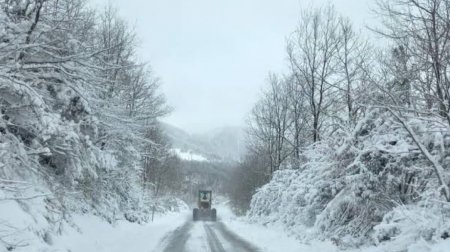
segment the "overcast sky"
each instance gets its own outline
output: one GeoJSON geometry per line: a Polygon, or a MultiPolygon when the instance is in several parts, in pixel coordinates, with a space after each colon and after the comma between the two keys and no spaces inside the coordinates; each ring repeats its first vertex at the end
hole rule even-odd
{"type": "MultiPolygon", "coordinates": [[[[141,43],[139,51],[140,58],[150,63],[156,74],[162,79],[162,89],[166,96],[168,102],[174,109],[173,113],[163,120],[191,132],[200,132],[223,126],[243,126],[248,113],[257,100],[269,72],[279,73],[285,71],[287,65],[285,49],[285,38],[295,29],[301,8],[310,6],[311,1],[301,0],[132,0],[110,0],[118,8],[121,16],[134,26],[141,43]]],[[[371,15],[369,7],[373,0],[330,0],[339,12],[353,20],[356,26],[363,27],[371,15]]],[[[96,6],[99,7],[107,1],[95,0],[96,6]]],[[[314,5],[324,4],[327,0],[315,0],[314,5]]]]}

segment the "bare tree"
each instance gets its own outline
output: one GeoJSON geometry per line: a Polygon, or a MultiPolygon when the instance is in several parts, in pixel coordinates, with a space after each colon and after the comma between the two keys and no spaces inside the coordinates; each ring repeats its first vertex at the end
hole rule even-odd
{"type": "Polygon", "coordinates": [[[288,130],[292,122],[289,116],[289,101],[287,93],[286,82],[273,74],[269,76],[269,90],[265,92],[263,97],[251,112],[249,124],[249,132],[255,141],[252,148],[269,156],[270,163],[269,168],[270,174],[279,169],[284,160],[289,156],[289,152],[287,145],[288,130]]]}
{"type": "Polygon", "coordinates": [[[109,3],[100,17],[100,26],[98,31],[99,37],[96,45],[103,50],[100,63],[99,64],[103,66],[105,79],[109,81],[105,84],[108,86],[106,98],[111,98],[120,92],[123,83],[120,74],[122,74],[135,65],[133,61],[134,51],[136,44],[136,36],[134,32],[130,30],[126,22],[117,15],[117,10],[109,3]]]}
{"type": "Polygon", "coordinates": [[[450,110],[450,84],[448,76],[450,43],[449,44],[450,32],[450,1],[446,0],[391,0],[393,1],[380,0],[378,3],[378,9],[377,13],[383,18],[384,29],[376,29],[377,32],[396,42],[398,45],[402,45],[402,50],[408,54],[415,67],[414,71],[418,72],[418,81],[411,83],[412,88],[416,91],[416,98],[420,98],[423,107],[437,110],[439,115],[444,118],[450,123],[449,108],[450,110]]]}
{"type": "Polygon", "coordinates": [[[286,89],[285,94],[287,95],[288,103],[288,110],[290,123],[289,132],[290,130],[290,135],[287,140],[292,147],[292,152],[296,160],[299,160],[301,147],[306,145],[308,143],[307,136],[305,133],[308,122],[307,114],[308,106],[306,100],[307,97],[304,95],[303,90],[302,83],[299,82],[298,79],[291,75],[285,80],[286,84],[285,87],[286,89]]]}
{"type": "Polygon", "coordinates": [[[339,33],[339,20],[333,7],[329,6],[325,8],[317,9],[311,12],[307,11],[303,12],[297,29],[289,40],[287,49],[292,72],[298,82],[302,83],[303,91],[309,101],[310,112],[312,119],[312,136],[313,142],[319,141],[320,137],[322,122],[322,117],[326,110],[331,104],[330,96],[335,90],[336,82],[334,77],[337,72],[338,63],[336,59],[339,49],[342,43],[339,33]]]}
{"type": "Polygon", "coordinates": [[[139,66],[128,70],[124,77],[123,81],[126,86],[124,89],[124,97],[127,102],[126,106],[128,117],[129,117],[141,122],[150,122],[155,120],[160,117],[167,115],[171,110],[166,104],[165,97],[161,94],[159,92],[160,83],[158,78],[154,77],[152,72],[147,66],[139,66]]]}
{"type": "Polygon", "coordinates": [[[349,19],[341,18],[339,24],[340,39],[341,43],[337,55],[339,63],[339,70],[341,71],[342,79],[342,83],[339,88],[343,90],[343,100],[346,106],[347,114],[346,120],[352,125],[356,124],[358,112],[361,108],[356,102],[360,100],[359,94],[361,93],[360,87],[365,86],[365,81],[364,74],[366,73],[365,68],[368,68],[367,64],[369,64],[371,53],[368,42],[361,39],[361,36],[355,32],[349,19]]]}

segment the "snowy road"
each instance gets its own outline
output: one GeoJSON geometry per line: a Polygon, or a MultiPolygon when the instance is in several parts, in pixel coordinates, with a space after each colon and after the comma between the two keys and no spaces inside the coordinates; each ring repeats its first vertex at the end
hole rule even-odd
{"type": "Polygon", "coordinates": [[[268,227],[248,222],[234,215],[227,204],[215,204],[218,211],[218,222],[200,221],[196,222],[192,221],[192,209],[186,209],[180,212],[156,216],[155,221],[141,225],[124,221],[111,225],[97,217],[89,215],[74,216],[73,220],[79,228],[75,229],[67,228],[61,236],[55,236],[51,246],[41,247],[35,246],[31,251],[29,246],[16,251],[18,252],[40,252],[44,251],[61,252],[125,252],[197,252],[201,251],[210,252],[280,252],[297,252],[301,251],[322,252],[338,252],[331,244],[320,242],[316,244],[303,244],[294,238],[289,236],[283,229],[275,227],[268,227]]]}
{"type": "Polygon", "coordinates": [[[171,252],[194,251],[225,252],[229,251],[242,252],[255,252],[260,251],[257,247],[244,240],[238,235],[227,228],[224,223],[220,221],[216,222],[198,222],[188,221],[182,226],[171,232],[163,238],[159,246],[158,251],[171,252]]]}

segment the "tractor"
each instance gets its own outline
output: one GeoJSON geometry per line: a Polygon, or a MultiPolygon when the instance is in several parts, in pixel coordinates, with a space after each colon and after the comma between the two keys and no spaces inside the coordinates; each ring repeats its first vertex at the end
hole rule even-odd
{"type": "Polygon", "coordinates": [[[193,219],[194,221],[203,220],[207,220],[216,221],[217,217],[216,213],[217,213],[216,209],[215,208],[211,208],[212,202],[212,191],[210,190],[199,190],[198,197],[198,208],[194,208],[193,211],[193,219]]]}

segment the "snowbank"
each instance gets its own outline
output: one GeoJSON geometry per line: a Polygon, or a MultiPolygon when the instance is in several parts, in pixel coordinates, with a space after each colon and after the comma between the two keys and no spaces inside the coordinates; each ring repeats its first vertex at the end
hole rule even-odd
{"type": "Polygon", "coordinates": [[[248,219],[241,217],[237,217],[232,211],[230,207],[226,204],[223,204],[217,208],[220,217],[220,221],[223,221],[230,230],[237,234],[239,234],[248,241],[253,244],[257,244],[262,251],[271,251],[296,252],[300,251],[319,252],[334,252],[339,251],[337,247],[328,241],[321,241],[315,240],[308,243],[302,243],[284,229],[283,225],[277,224],[265,225],[248,221],[248,219]]]}
{"type": "Polygon", "coordinates": [[[156,213],[154,221],[142,224],[133,223],[123,219],[111,224],[101,217],[90,214],[75,214],[66,220],[62,220],[56,225],[48,216],[49,212],[47,212],[41,199],[35,201],[32,208],[27,209],[32,212],[27,212],[15,201],[8,201],[0,202],[0,214],[3,226],[10,227],[10,230],[2,230],[2,239],[4,243],[10,243],[11,247],[0,248],[0,251],[4,251],[31,252],[40,252],[44,251],[63,252],[69,251],[76,252],[98,252],[147,251],[151,248],[156,247],[160,239],[168,232],[183,224],[190,215],[190,212],[185,204],[179,206],[178,211],[163,213],[156,213]]]}
{"type": "Polygon", "coordinates": [[[61,236],[56,239],[52,249],[59,249],[56,251],[89,252],[120,252],[127,251],[131,252],[150,251],[157,246],[162,237],[177,227],[182,225],[191,214],[185,210],[182,212],[175,212],[162,216],[157,216],[153,222],[142,225],[125,221],[121,221],[113,225],[109,224],[94,216],[74,216],[74,222],[78,225],[80,232],[75,229],[70,229],[61,236]]]}

